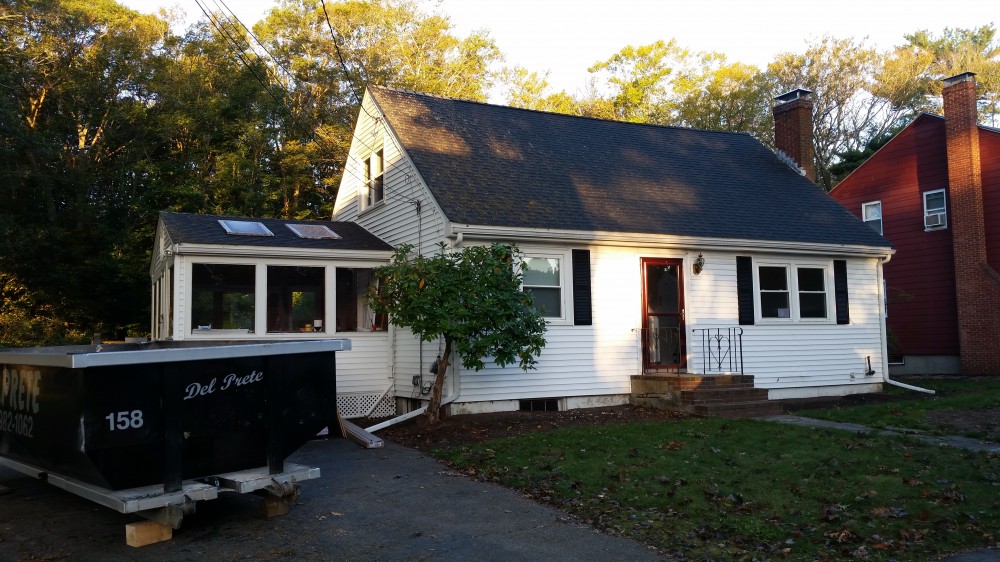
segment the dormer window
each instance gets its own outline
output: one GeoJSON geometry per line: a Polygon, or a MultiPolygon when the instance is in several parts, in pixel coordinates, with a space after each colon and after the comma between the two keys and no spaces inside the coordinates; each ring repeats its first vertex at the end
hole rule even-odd
{"type": "Polygon", "coordinates": [[[383,149],[380,148],[372,153],[369,157],[364,160],[365,191],[364,202],[364,207],[369,208],[383,201],[384,197],[384,184],[383,180],[384,166],[383,149]]]}
{"type": "Polygon", "coordinates": [[[947,228],[947,216],[945,191],[942,189],[931,191],[923,193],[925,231],[944,229],[947,228]]]}

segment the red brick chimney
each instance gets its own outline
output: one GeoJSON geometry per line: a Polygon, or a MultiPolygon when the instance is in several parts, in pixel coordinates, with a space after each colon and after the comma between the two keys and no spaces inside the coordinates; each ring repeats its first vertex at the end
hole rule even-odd
{"type": "Polygon", "coordinates": [[[1000,285],[989,273],[993,271],[987,262],[979,136],[975,74],[968,72],[944,80],[943,96],[947,147],[949,225],[952,230],[961,367],[963,374],[1000,374],[1000,285]]]}
{"type": "Polygon", "coordinates": [[[799,88],[774,98],[778,103],[773,109],[775,133],[775,146],[780,155],[788,156],[802,170],[804,175],[812,181],[816,182],[815,171],[812,118],[813,100],[811,91],[799,88]]]}

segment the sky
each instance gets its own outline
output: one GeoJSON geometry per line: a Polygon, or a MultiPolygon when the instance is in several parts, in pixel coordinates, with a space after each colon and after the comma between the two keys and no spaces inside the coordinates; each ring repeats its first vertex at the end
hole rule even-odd
{"type": "MultiPolygon", "coordinates": [[[[885,50],[904,42],[904,35],[924,28],[937,36],[946,28],[975,28],[992,23],[1000,26],[1000,2],[979,0],[803,0],[782,2],[754,0],[438,0],[424,9],[437,10],[451,18],[455,34],[461,37],[474,30],[488,30],[507,59],[507,64],[520,66],[547,76],[552,89],[582,94],[592,64],[608,59],[627,45],[645,45],[660,40],[676,39],[679,46],[695,51],[723,52],[730,62],[742,62],[763,67],[781,52],[803,52],[808,43],[827,37],[864,39],[871,45],[885,50]]],[[[194,0],[118,0],[123,4],[142,12],[156,12],[160,7],[179,6],[193,22],[202,14],[194,0]]],[[[276,0],[229,0],[225,2],[248,27],[263,17],[276,0]]],[[[215,0],[204,0],[205,5],[214,6],[215,0]]]]}

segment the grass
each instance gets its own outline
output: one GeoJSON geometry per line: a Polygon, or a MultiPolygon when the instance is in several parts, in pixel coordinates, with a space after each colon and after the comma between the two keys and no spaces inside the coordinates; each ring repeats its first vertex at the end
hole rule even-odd
{"type": "Polygon", "coordinates": [[[438,451],[434,454],[468,473],[518,489],[542,501],[554,504],[605,531],[642,541],[675,558],[700,560],[842,560],[918,560],[970,548],[997,545],[1000,522],[1000,460],[999,456],[938,447],[906,439],[786,426],[759,420],[694,419],[672,422],[651,422],[566,428],[438,451]]]}
{"type": "MultiPolygon", "coordinates": [[[[937,394],[929,395],[886,385],[886,393],[908,398],[904,401],[841,408],[841,407],[802,411],[801,415],[829,420],[858,423],[879,428],[892,427],[912,429],[941,433],[925,421],[926,414],[935,410],[957,409],[974,410],[1000,407],[1000,379],[992,378],[969,380],[925,379],[910,381],[916,386],[935,390],[937,394]]],[[[984,436],[971,431],[965,436],[980,438],[984,436]]]]}

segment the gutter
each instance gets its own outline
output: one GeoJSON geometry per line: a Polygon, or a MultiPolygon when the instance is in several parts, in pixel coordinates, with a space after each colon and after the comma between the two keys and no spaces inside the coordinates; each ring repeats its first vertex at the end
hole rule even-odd
{"type": "Polygon", "coordinates": [[[596,245],[685,249],[697,247],[722,251],[762,251],[772,253],[787,253],[884,257],[896,253],[892,247],[785,241],[708,238],[688,236],[594,231],[581,231],[538,228],[515,228],[462,224],[449,224],[445,231],[445,236],[460,245],[464,239],[495,240],[522,242],[573,244],[587,243],[596,245]]]}

